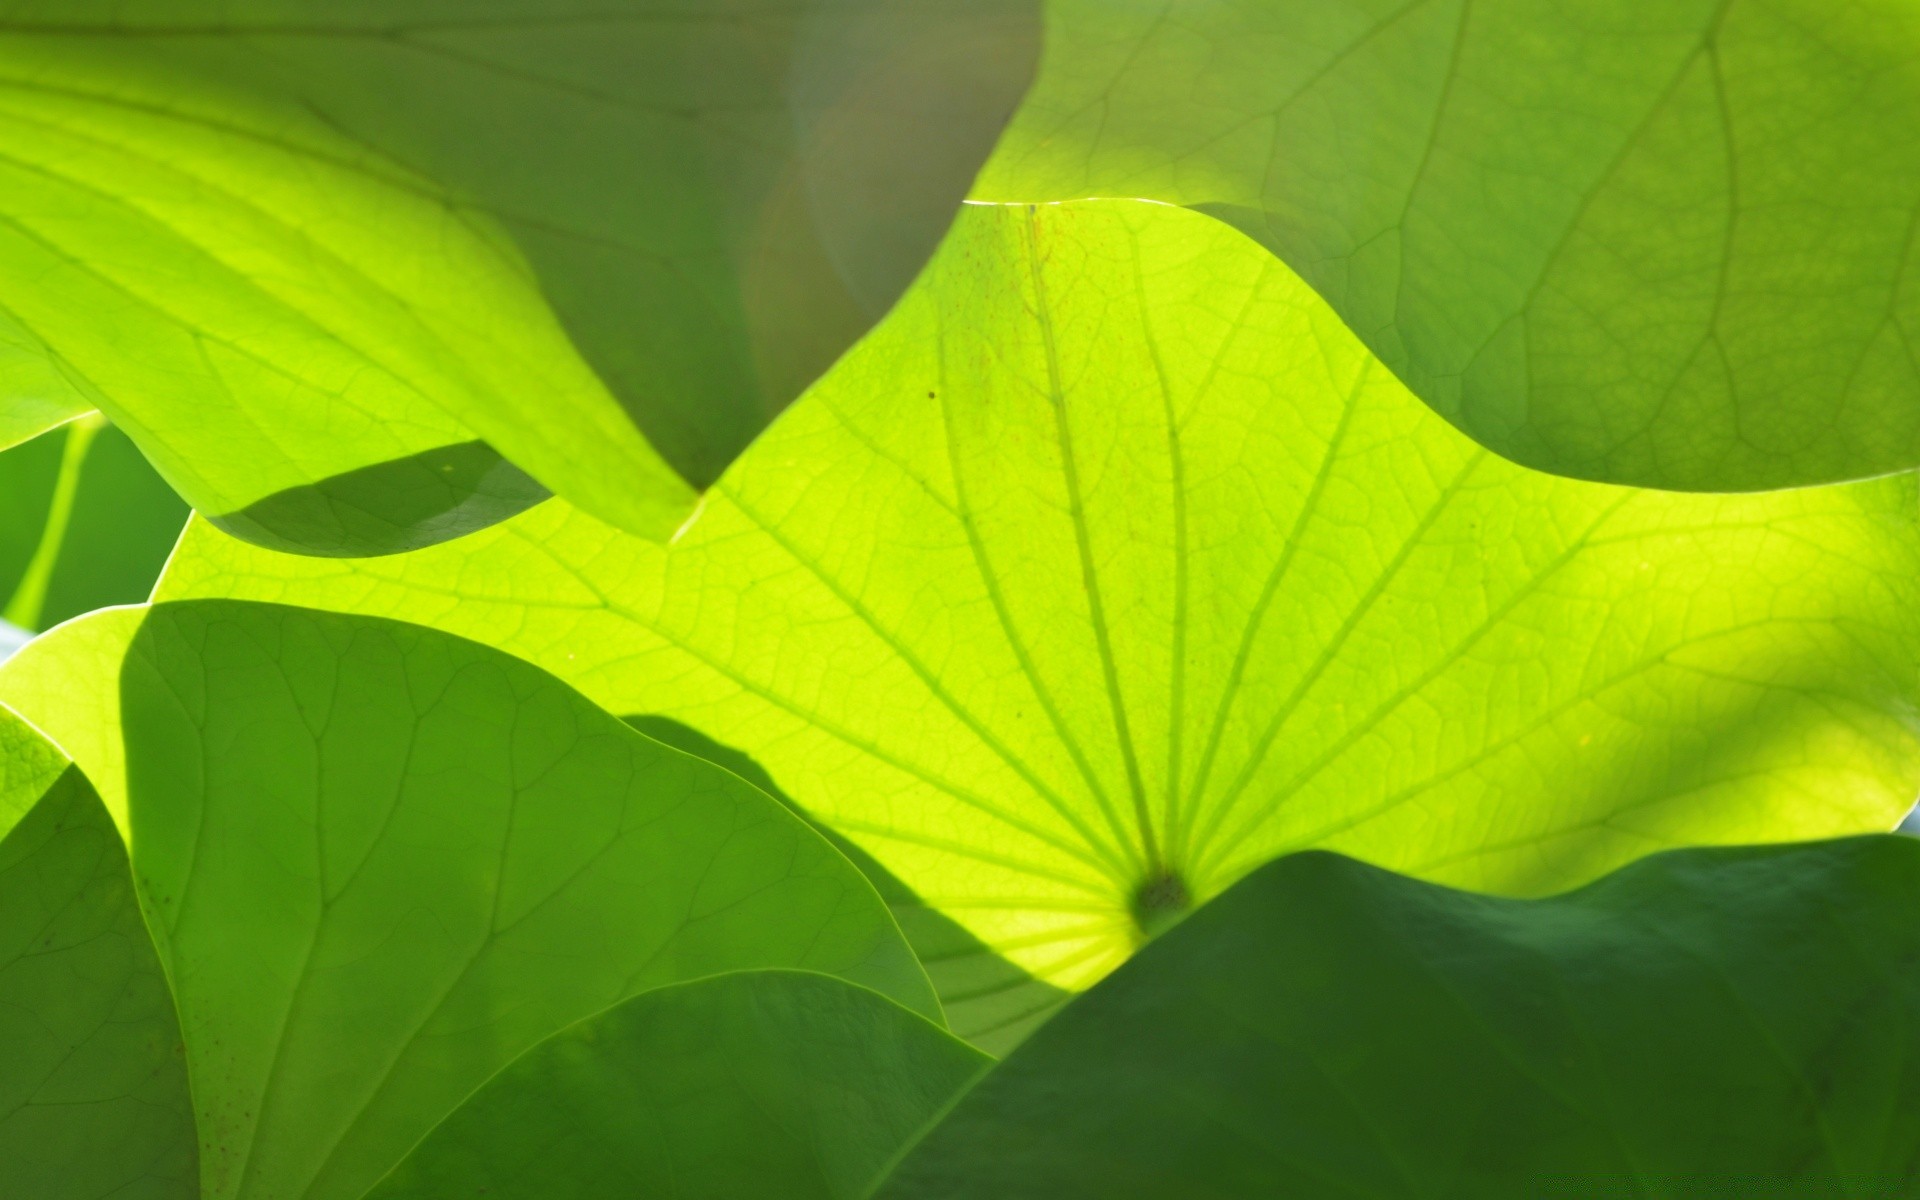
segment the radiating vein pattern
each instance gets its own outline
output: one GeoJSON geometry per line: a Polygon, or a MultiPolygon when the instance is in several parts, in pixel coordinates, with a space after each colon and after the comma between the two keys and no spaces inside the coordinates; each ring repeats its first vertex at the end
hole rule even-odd
{"type": "Polygon", "coordinates": [[[1920,781],[1910,707],[1920,576],[1912,483],[1896,480],[1760,496],[1708,497],[1627,490],[1536,475],[1487,454],[1421,406],[1295,275],[1234,229],[1168,205],[973,206],[904,303],[727,475],[672,547],[650,547],[555,503],[459,544],[390,561],[305,562],[252,550],[197,524],[162,582],[162,595],[234,595],[390,615],[454,630],[544,664],[617,713],[663,713],[753,757],[795,801],[992,949],[1050,983],[1083,987],[1134,950],[1149,908],[1204,901],[1274,854],[1314,845],[1477,888],[1523,894],[1557,890],[1670,844],[1764,840],[1891,827],[1920,781]]]}

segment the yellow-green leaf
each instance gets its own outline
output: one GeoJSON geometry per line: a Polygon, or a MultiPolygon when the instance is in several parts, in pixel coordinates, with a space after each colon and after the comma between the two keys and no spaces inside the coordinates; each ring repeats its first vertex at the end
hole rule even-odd
{"type": "Polygon", "coordinates": [[[722,479],[696,520],[667,548],[628,537],[556,503],[453,547],[390,560],[316,562],[257,552],[196,525],[160,585],[163,595],[235,595],[390,615],[454,630],[543,664],[615,712],[665,714],[753,757],[793,799],[993,950],[1049,984],[1080,989],[1118,964],[1160,923],[1284,852],[1324,846],[1415,876],[1511,894],[1555,892],[1662,848],[1891,829],[1920,787],[1914,664],[1920,643],[1920,534],[1911,479],[1748,496],[1690,496],[1569,481],[1514,467],[1464,438],[1411,396],[1298,277],[1234,229],[1170,205],[1099,202],[1034,208],[974,207],[904,304],[722,479]]]}
{"type": "Polygon", "coordinates": [[[458,536],[558,493],[630,532],[664,538],[733,455],[892,304],[930,254],[1031,77],[1039,41],[1036,0],[509,0],[474,6],[436,0],[17,0],[0,19],[0,424],[0,439],[74,403],[107,411],[197,509],[258,544],[320,555],[392,553],[458,536]]]}

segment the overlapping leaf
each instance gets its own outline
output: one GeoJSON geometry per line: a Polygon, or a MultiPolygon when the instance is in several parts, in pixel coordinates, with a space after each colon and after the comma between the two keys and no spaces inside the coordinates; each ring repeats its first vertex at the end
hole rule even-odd
{"type": "Polygon", "coordinates": [[[369,1200],[434,1200],[480,1194],[502,1200],[601,1200],[614,1195],[671,1196],[678,1200],[863,1200],[873,1179],[991,1060],[931,1023],[872,991],[804,971],[739,972],[652,991],[557,1034],[506,1068],[438,1128],[370,1195],[369,1200]]]}
{"type": "Polygon", "coordinates": [[[0,403],[9,406],[0,434],[80,404],[109,412],[197,508],[258,543],[316,554],[389,553],[452,537],[522,509],[553,489],[627,530],[658,537],[679,523],[694,496],[777,411],[885,311],[929,254],[1031,76],[1038,36],[1035,0],[674,0],[321,3],[17,0],[0,8],[0,403]]]}
{"type": "Polygon", "coordinates": [[[1171,206],[1111,202],[1035,208],[974,207],[903,305],[731,470],[672,547],[645,544],[555,503],[458,545],[385,561],[319,562],[257,552],[196,525],[161,583],[162,595],[233,595],[384,614],[448,628],[543,664],[615,712],[665,714],[753,757],[792,798],[996,953],[1051,984],[1077,989],[1112,969],[1157,924],[1288,850],[1326,846],[1411,874],[1508,894],[1556,892],[1661,847],[1890,829],[1920,786],[1911,666],[1920,629],[1920,532],[1907,479],[1758,496],[1701,497],[1570,482],[1519,469],[1481,450],[1418,404],[1278,260],[1225,225],[1171,206]]]}
{"type": "Polygon", "coordinates": [[[1582,891],[1541,901],[1506,901],[1427,886],[1329,854],[1298,855],[1269,865],[1202,910],[1059,1015],[960,1100],[875,1193],[881,1200],[1239,1198],[1273,1196],[1528,1200],[1554,1196],[1662,1200],[1910,1196],[1920,1175],[1920,1070],[1910,1035],[1920,1009],[1920,842],[1887,836],[1790,847],[1679,851],[1638,862],[1582,891]]]}
{"type": "MultiPolygon", "coordinates": [[[[1068,994],[987,949],[972,933],[923,899],[869,853],[830,827],[812,820],[814,827],[868,877],[905,934],[941,999],[950,1029],[983,1050],[999,1056],[1018,1043],[1066,999],[1068,994]]],[[[806,816],[806,812],[750,756],[720,744],[677,721],[653,714],[628,718],[628,723],[651,737],[727,769],[806,816]]]]}
{"type": "Polygon", "coordinates": [[[19,629],[38,630],[94,608],[145,601],[187,518],[187,507],[153,471],[127,437],[91,414],[0,455],[0,597],[0,618],[19,629]]]}
{"type": "Polygon", "coordinates": [[[1028,201],[1101,195],[1147,197],[1198,207],[1238,226],[1286,259],[1423,399],[1483,443],[1521,462],[1572,476],[1693,489],[1747,489],[1855,478],[1920,464],[1920,50],[1920,9],[1898,0],[1256,0],[1053,0],[1045,72],[980,185],[985,198],[1028,201]]]}
{"type": "Polygon", "coordinates": [[[173,985],[193,1076],[205,1197],[250,1200],[289,1195],[356,1200],[475,1087],[540,1039],[615,1002],[658,986],[727,970],[784,966],[844,975],[938,1018],[933,992],[878,897],[848,862],[772,800],[730,774],[638,735],[534,667],[443,633],[367,618],[220,601],[104,611],[38,639],[0,671],[0,692],[85,764],[127,834],[141,897],[173,985]]]}
{"type": "Polygon", "coordinates": [[[192,1105],[173,1002],[138,906],[125,848],[99,799],[82,774],[12,713],[0,708],[0,1015],[0,1194],[36,1200],[192,1200],[199,1195],[192,1105]]]}

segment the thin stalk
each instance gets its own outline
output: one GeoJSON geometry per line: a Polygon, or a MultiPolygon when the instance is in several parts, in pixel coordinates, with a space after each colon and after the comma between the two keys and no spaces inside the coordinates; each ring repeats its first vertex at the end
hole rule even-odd
{"type": "Polygon", "coordinates": [[[96,435],[105,425],[105,419],[97,412],[75,419],[65,427],[66,437],[61,463],[47,517],[40,539],[13,595],[0,615],[0,619],[30,631],[38,629],[49,582],[62,550],[86,457],[96,435]]]}

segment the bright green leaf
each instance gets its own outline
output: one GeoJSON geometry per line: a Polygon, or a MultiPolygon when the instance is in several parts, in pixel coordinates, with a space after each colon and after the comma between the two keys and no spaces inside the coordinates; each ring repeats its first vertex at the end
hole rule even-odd
{"type": "MultiPolygon", "coordinates": [[[[490,390],[539,395],[571,409],[600,393],[495,232],[475,225],[401,171],[384,169],[313,114],[243,101],[149,58],[183,44],[167,38],[30,36],[16,4],[0,42],[0,178],[7,199],[0,207],[0,305],[45,348],[55,368],[129,433],[188,501],[242,533],[286,548],[335,553],[394,551],[506,515],[545,495],[536,487],[492,502],[469,487],[443,492],[436,512],[374,532],[342,522],[332,530],[272,518],[305,495],[308,508],[352,507],[368,489],[337,498],[335,478],[370,469],[389,492],[418,493],[436,482],[420,457],[478,436],[447,410],[473,407],[490,390]]],[[[33,363],[24,355],[0,361],[11,371],[33,363]]],[[[494,476],[518,474],[491,455],[494,476]]]]}
{"type": "Polygon", "coordinates": [[[1031,77],[1038,44],[1036,0],[611,0],[502,0],[478,8],[439,0],[112,0],[14,0],[0,34],[0,393],[45,394],[42,375],[67,379],[129,431],[194,506],[261,545],[329,555],[393,552],[452,537],[514,513],[554,490],[629,531],[661,537],[682,520],[695,494],[786,404],[888,308],[927,258],[1031,77]]]}
{"type": "Polygon", "coordinates": [[[1910,1196],[1920,1173],[1920,1078],[1908,1049],[1920,1004],[1920,842],[1883,836],[1801,846],[1680,851],[1645,860],[1573,894],[1537,901],[1503,900],[1432,887],[1331,854],[1301,854],[1268,865],[1181,925],[1059,1015],[957,1103],[876,1192],[881,1199],[1234,1200],[1252,1196],[1443,1200],[1633,1197],[1688,1200],[1910,1196]]]}
{"type": "Polygon", "coordinates": [[[25,630],[43,629],[89,609],[145,601],[188,516],[188,509],[151,468],[127,437],[95,415],[84,417],[0,455],[0,509],[7,517],[0,531],[0,618],[25,630]]]}
{"type": "Polygon", "coordinates": [[[1579,477],[1692,489],[1752,489],[1859,477],[1920,465],[1920,6],[1900,0],[1050,0],[1046,69],[979,186],[985,198],[1028,201],[1103,195],[1151,198],[1201,208],[1239,227],[1288,261],[1422,398],[1485,445],[1526,464],[1579,477]]]}
{"type": "Polygon", "coordinates": [[[668,983],[739,968],[792,966],[847,976],[937,1017],[932,991],[877,896],[846,860],[772,800],[729,774],[636,734],[533,666],[441,633],[386,621],[219,600],[104,612],[35,640],[0,672],[0,693],[75,755],[124,824],[144,905],[174,985],[194,1081],[207,1198],[355,1200],[472,1090],[540,1038],[622,999],[668,983]]]}
{"type": "Polygon", "coordinates": [[[1920,789],[1913,664],[1920,649],[1920,533],[1912,479],[1755,496],[1703,497],[1572,482],[1516,468],[1474,446],[1412,398],[1288,269],[1228,226],[1171,206],[1108,202],[1032,209],[975,207],[897,311],[737,464],[670,548],[637,541],[556,503],[453,547],[390,560],[323,563],[267,554],[192,528],[161,584],[162,595],[226,594],[385,614],[443,627],[544,664],[614,712],[661,712],[751,756],[799,803],[991,949],[1049,983],[1083,988],[1130,953],[1148,929],[1282,852],[1323,846],[1417,876],[1506,893],[1554,892],[1666,846],[1888,830],[1920,789]]]}
{"type": "Polygon", "coordinates": [[[711,1200],[862,1200],[875,1177],[991,1060],[936,1026],[873,992],[817,973],[762,971],[737,973],[655,990],[557,1034],[512,1063],[442,1124],[370,1195],[369,1200],[429,1200],[484,1195],[499,1200],[602,1200],[616,1196],[711,1200]]]}
{"type": "Polygon", "coordinates": [[[90,411],[94,405],[84,392],[62,374],[37,339],[0,306],[0,451],[18,445],[90,411]]]}
{"type": "Polygon", "coordinates": [[[0,708],[0,1195],[28,1200],[191,1200],[198,1195],[193,1111],[172,998],[140,913],[122,840],[84,775],[13,714],[0,708]]]}

